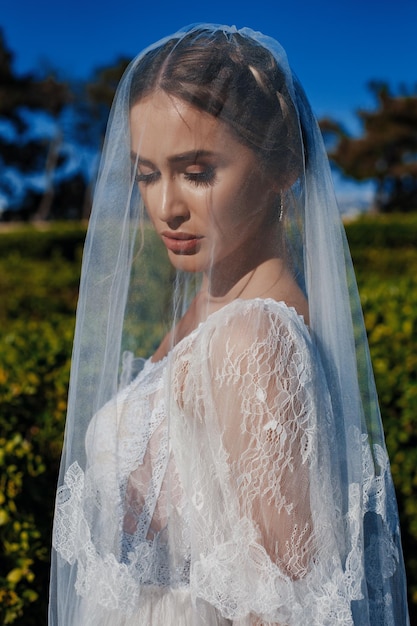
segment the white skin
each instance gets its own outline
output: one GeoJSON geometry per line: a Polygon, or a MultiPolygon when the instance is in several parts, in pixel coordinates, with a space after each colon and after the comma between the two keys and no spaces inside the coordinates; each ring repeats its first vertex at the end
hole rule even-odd
{"type": "Polygon", "coordinates": [[[203,273],[202,288],[175,330],[175,337],[166,337],[154,356],[154,360],[162,358],[170,347],[190,332],[211,313],[237,298],[269,297],[287,302],[308,319],[307,303],[281,258],[276,255],[279,244],[279,223],[270,216],[277,214],[276,203],[279,192],[265,170],[261,170],[260,159],[252,150],[236,139],[224,122],[160,90],[140,100],[132,107],[130,118],[132,159],[144,204],[155,229],[166,245],[170,261],[175,268],[185,271],[203,273]]]}

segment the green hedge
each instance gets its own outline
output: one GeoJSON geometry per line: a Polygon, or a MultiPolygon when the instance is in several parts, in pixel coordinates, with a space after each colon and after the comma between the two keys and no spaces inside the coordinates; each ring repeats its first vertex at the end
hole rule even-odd
{"type": "MultiPolygon", "coordinates": [[[[0,292],[7,295],[0,299],[0,519],[0,623],[22,626],[41,626],[46,623],[50,538],[54,496],[64,424],[72,338],[78,287],[81,249],[85,234],[84,226],[50,225],[44,230],[29,228],[0,232],[0,292]]],[[[417,594],[417,339],[417,219],[413,217],[390,216],[382,218],[366,218],[347,224],[347,232],[357,273],[393,474],[399,501],[405,557],[408,571],[412,619],[416,624],[417,594]]],[[[153,265],[155,280],[162,279],[153,265]]],[[[150,329],[141,329],[147,333],[152,341],[150,329]]]]}
{"type": "Polygon", "coordinates": [[[0,259],[6,259],[11,255],[17,255],[22,258],[41,259],[48,259],[56,255],[71,261],[76,261],[80,258],[87,228],[84,224],[69,222],[63,223],[41,223],[37,226],[31,225],[15,227],[11,226],[2,226],[0,230],[0,259]]]}
{"type": "Polygon", "coordinates": [[[365,215],[353,221],[349,221],[346,225],[347,234],[351,248],[366,248],[370,246],[380,249],[401,249],[409,246],[415,248],[417,240],[417,212],[413,214],[369,215],[365,215]]]}
{"type": "Polygon", "coordinates": [[[0,231],[0,320],[0,544],[0,623],[24,626],[41,626],[46,623],[47,593],[49,577],[50,541],[53,506],[65,419],[67,390],[82,246],[85,236],[85,227],[81,225],[58,225],[41,230],[29,227],[0,231]]]}
{"type": "Polygon", "coordinates": [[[55,488],[64,427],[73,327],[72,316],[52,315],[43,319],[17,319],[2,327],[0,347],[0,430],[1,434],[0,445],[1,501],[0,508],[0,624],[14,623],[28,626],[38,626],[45,623],[48,580],[50,535],[55,488]]]}

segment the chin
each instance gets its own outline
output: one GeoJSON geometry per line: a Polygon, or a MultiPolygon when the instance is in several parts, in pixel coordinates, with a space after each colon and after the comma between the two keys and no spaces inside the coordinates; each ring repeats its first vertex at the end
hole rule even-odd
{"type": "Polygon", "coordinates": [[[207,268],[207,263],[204,263],[202,259],[198,259],[198,255],[194,254],[175,254],[171,252],[168,252],[168,257],[170,262],[174,268],[180,271],[192,273],[199,273],[204,272],[207,268]]]}

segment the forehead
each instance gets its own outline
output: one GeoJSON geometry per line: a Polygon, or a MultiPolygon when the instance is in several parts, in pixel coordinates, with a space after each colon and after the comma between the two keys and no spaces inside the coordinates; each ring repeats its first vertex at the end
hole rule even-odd
{"type": "Polygon", "coordinates": [[[161,90],[137,102],[131,109],[130,116],[130,124],[132,149],[150,152],[165,150],[178,152],[198,148],[217,150],[227,147],[231,143],[238,143],[230,133],[225,123],[209,114],[200,110],[186,102],[170,96],[161,90]]]}

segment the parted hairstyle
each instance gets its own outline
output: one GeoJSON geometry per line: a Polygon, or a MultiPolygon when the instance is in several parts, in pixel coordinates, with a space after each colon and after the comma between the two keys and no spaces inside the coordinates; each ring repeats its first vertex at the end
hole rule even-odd
{"type": "Polygon", "coordinates": [[[138,61],[132,77],[130,100],[131,106],[160,89],[170,96],[180,99],[226,123],[229,129],[240,142],[253,150],[260,158],[265,167],[274,171],[286,188],[297,179],[303,170],[304,155],[298,117],[282,71],[271,53],[259,43],[237,32],[213,31],[198,29],[179,38],[172,38],[160,46],[151,50],[138,61]]]}

